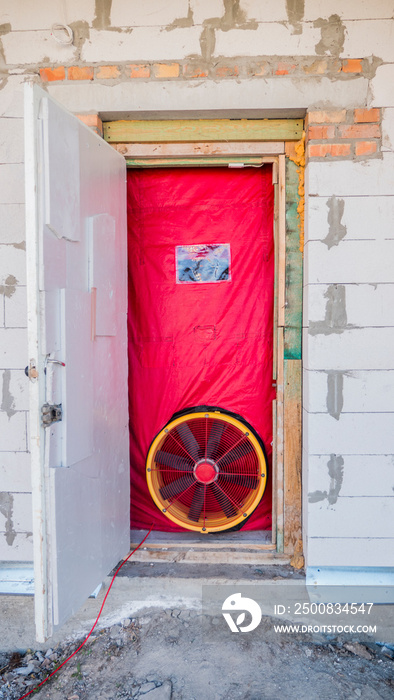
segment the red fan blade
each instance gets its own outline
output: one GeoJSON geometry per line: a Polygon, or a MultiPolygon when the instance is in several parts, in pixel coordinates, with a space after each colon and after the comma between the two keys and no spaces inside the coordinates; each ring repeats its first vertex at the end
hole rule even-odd
{"type": "Polygon", "coordinates": [[[177,470],[182,471],[192,471],[193,467],[193,464],[185,458],[180,456],[159,450],[156,454],[155,458],[155,462],[165,466],[171,467],[177,470]]]}
{"type": "Polygon", "coordinates": [[[190,487],[194,481],[194,477],[190,474],[186,474],[159,489],[161,495],[163,499],[168,500],[173,498],[190,487]]]}

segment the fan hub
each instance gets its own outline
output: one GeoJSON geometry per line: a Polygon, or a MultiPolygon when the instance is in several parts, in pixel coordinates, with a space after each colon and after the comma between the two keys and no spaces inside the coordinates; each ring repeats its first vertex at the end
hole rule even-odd
{"type": "Polygon", "coordinates": [[[215,482],[218,476],[219,469],[213,460],[207,459],[201,459],[195,464],[193,472],[195,477],[198,482],[205,484],[209,484],[215,482]]]}

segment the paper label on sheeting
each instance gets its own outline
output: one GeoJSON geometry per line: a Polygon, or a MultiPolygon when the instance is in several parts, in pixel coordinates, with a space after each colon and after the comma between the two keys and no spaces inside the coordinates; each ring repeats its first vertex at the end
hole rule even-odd
{"type": "Polygon", "coordinates": [[[199,244],[197,245],[190,245],[176,246],[176,283],[207,283],[229,281],[231,280],[230,260],[230,244],[199,244]]]}

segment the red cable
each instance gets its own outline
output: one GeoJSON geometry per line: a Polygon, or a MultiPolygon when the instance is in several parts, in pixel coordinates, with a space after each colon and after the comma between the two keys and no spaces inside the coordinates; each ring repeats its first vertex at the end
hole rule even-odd
{"type": "Polygon", "coordinates": [[[107,598],[113,583],[118,573],[123,566],[129,559],[143,544],[151,532],[155,524],[152,524],[150,529],[138,546],[134,549],[120,565],[113,576],[107,592],[102,603],[99,613],[90,631],[87,636],[78,648],[54,671],[46,678],[27,693],[18,699],[22,700],[35,692],[64,666],[72,657],[76,655],[85,644],[91,635],[98,622],[107,598]]]}

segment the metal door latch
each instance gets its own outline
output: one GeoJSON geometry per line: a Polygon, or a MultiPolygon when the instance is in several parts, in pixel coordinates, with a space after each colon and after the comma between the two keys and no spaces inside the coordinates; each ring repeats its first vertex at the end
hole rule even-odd
{"type": "Polygon", "coordinates": [[[47,403],[42,406],[41,412],[42,418],[42,423],[44,427],[49,427],[52,423],[62,421],[62,404],[49,404],[47,403]]]}

